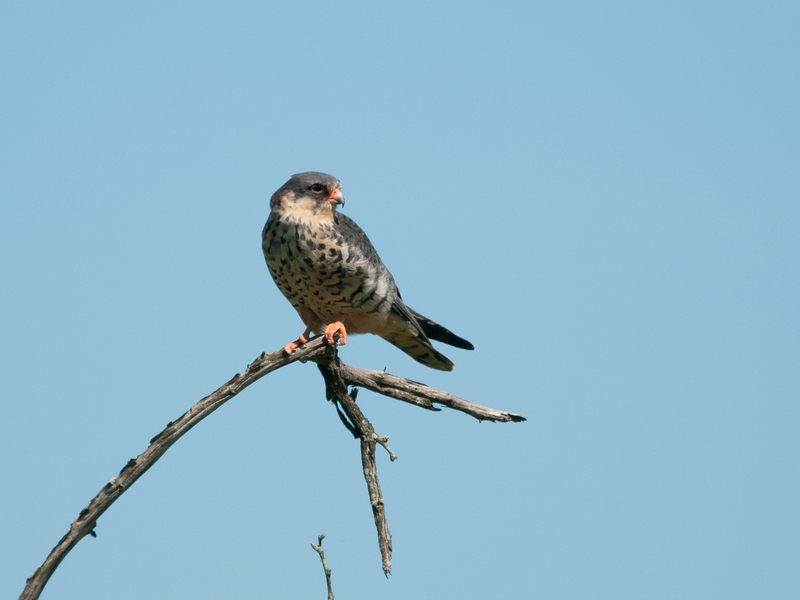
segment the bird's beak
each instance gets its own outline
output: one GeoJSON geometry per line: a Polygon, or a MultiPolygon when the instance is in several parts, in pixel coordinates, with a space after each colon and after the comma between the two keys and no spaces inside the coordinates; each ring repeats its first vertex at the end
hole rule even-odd
{"type": "Polygon", "coordinates": [[[338,189],[333,190],[327,199],[328,202],[335,206],[338,205],[344,206],[345,200],[341,192],[340,188],[336,188],[338,189]]]}

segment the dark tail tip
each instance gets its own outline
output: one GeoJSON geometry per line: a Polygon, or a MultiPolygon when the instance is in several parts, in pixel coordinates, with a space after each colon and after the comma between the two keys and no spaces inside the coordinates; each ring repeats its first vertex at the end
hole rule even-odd
{"type": "Polygon", "coordinates": [[[414,316],[420,327],[429,339],[438,341],[461,349],[470,350],[474,350],[474,346],[468,341],[458,336],[446,328],[426,317],[409,308],[409,310],[414,316]]]}
{"type": "Polygon", "coordinates": [[[473,344],[466,340],[460,337],[443,327],[437,324],[437,326],[441,331],[434,332],[426,330],[423,325],[423,329],[429,338],[461,349],[470,350],[474,350],[473,344]]]}

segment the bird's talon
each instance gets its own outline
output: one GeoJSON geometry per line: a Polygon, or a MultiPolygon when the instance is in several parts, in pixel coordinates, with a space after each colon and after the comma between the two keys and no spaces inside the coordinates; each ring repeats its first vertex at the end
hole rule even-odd
{"type": "Polygon", "coordinates": [[[329,345],[335,346],[338,338],[338,345],[346,345],[347,341],[347,333],[343,323],[341,321],[337,321],[325,327],[324,334],[329,345]]]}
{"type": "Polygon", "coordinates": [[[286,345],[283,349],[287,354],[291,355],[292,351],[301,347],[308,342],[308,338],[304,335],[301,334],[297,340],[286,345]]]}

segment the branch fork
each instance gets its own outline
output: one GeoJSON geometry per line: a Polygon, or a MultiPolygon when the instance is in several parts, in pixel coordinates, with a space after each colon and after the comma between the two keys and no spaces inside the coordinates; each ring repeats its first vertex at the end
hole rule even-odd
{"type": "MultiPolygon", "coordinates": [[[[384,447],[393,461],[397,458],[388,446],[388,437],[379,436],[356,404],[357,388],[361,387],[433,411],[440,411],[436,403],[472,416],[480,421],[517,422],[526,421],[521,415],[480,406],[448,393],[431,388],[423,384],[382,372],[351,367],[341,362],[335,346],[327,345],[325,336],[317,336],[289,354],[282,349],[270,354],[263,353],[251,363],[243,374],[238,373],[216,391],[202,399],[150,440],[149,446],[138,456],[128,461],[117,476],[107,483],[81,512],[44,562],[27,581],[19,600],[37,600],[45,585],[63,559],[82,538],[88,535],[95,537],[95,527],[100,516],[179,439],[198,423],[254,382],[274,371],[295,362],[315,361],[325,381],[327,398],[335,402],[341,419],[350,432],[360,440],[362,464],[378,535],[384,573],[389,574],[391,567],[392,546],[385,513],[385,507],[378,480],[375,453],[377,443],[384,447]],[[355,388],[348,394],[348,386],[355,388]]],[[[323,535],[319,537],[320,550],[323,535]]]]}

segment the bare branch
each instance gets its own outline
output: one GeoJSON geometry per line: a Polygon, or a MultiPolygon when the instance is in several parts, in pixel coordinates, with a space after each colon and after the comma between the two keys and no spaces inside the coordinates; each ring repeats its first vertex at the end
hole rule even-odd
{"type": "Polygon", "coordinates": [[[51,552],[45,561],[28,580],[19,600],[36,600],[52,574],[70,550],[85,536],[93,533],[98,518],[185,433],[231,398],[262,377],[282,367],[299,360],[304,361],[323,352],[325,347],[324,336],[312,340],[302,348],[288,355],[282,349],[268,355],[263,354],[250,364],[244,374],[237,374],[215,392],[201,400],[175,421],[168,424],[165,429],[152,439],[148,448],[136,458],[130,459],[117,476],[104,486],[101,490],[80,513],[67,532],[51,552]]]}
{"type": "Polygon", "coordinates": [[[334,597],[332,589],[331,576],[331,571],[327,563],[324,551],[322,547],[322,542],[325,537],[324,533],[318,536],[318,545],[311,544],[311,546],[320,556],[326,577],[328,596],[328,600],[334,600],[334,597]]]}
{"type": "Polygon", "coordinates": [[[327,399],[339,403],[360,439],[363,472],[367,485],[376,526],[384,573],[388,575],[391,569],[392,548],[391,539],[385,512],[385,507],[377,474],[377,467],[375,458],[376,440],[381,439],[355,402],[356,390],[349,394],[342,376],[343,363],[339,360],[335,347],[329,347],[323,355],[314,358],[325,381],[327,399]]]}
{"type": "Polygon", "coordinates": [[[74,546],[86,535],[94,535],[97,519],[182,436],[203,419],[247,387],[262,377],[293,362],[316,360],[325,379],[329,399],[334,399],[343,408],[346,420],[340,410],[340,416],[351,431],[361,442],[362,463],[378,532],[384,572],[388,573],[391,566],[391,538],[386,521],[384,505],[378,481],[375,460],[376,442],[384,446],[393,461],[396,457],[387,445],[388,438],[378,436],[355,402],[356,389],[348,395],[347,385],[358,386],[435,411],[440,410],[432,404],[441,404],[466,413],[480,420],[505,421],[525,421],[524,416],[483,407],[416,382],[380,372],[361,369],[345,365],[339,361],[335,348],[326,346],[324,335],[312,339],[289,355],[282,349],[270,354],[262,354],[249,366],[244,374],[238,374],[213,393],[201,400],[152,439],[147,449],[137,457],[129,460],[117,476],[104,486],[80,513],[67,532],[50,553],[45,561],[28,580],[19,600],[36,600],[57,567],[74,546]]]}
{"type": "Polygon", "coordinates": [[[474,417],[480,421],[486,420],[504,422],[521,422],[527,420],[523,416],[513,413],[485,407],[475,404],[456,396],[427,386],[427,385],[383,372],[363,369],[342,364],[342,376],[347,385],[357,386],[431,410],[441,410],[433,406],[434,402],[462,412],[474,417]]]}
{"type": "Polygon", "coordinates": [[[383,446],[388,453],[392,462],[396,460],[397,457],[388,446],[388,440],[389,440],[388,436],[380,436],[374,435],[374,441],[383,446]]]}

